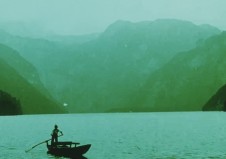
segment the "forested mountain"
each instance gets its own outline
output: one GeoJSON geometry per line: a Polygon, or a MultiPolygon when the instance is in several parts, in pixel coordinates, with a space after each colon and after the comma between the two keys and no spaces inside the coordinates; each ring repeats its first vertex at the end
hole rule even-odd
{"type": "Polygon", "coordinates": [[[146,86],[151,87],[147,84],[150,78],[154,78],[155,74],[165,66],[169,66],[168,62],[176,56],[183,55],[185,51],[189,50],[202,45],[207,37],[221,33],[217,28],[207,25],[196,25],[186,21],[163,19],[161,20],[134,23],[123,21],[118,21],[109,26],[103,33],[86,38],[80,41],[74,37],[69,42],[64,42],[65,37],[58,37],[55,41],[40,39],[24,38],[10,35],[6,33],[1,33],[5,35],[0,38],[0,42],[7,44],[20,52],[20,54],[33,64],[34,64],[41,76],[42,81],[54,97],[62,103],[67,103],[70,112],[95,112],[118,111],[131,111],[129,110],[139,111],[146,110],[146,105],[139,102],[141,93],[146,86]],[[131,100],[132,99],[137,99],[137,101],[131,100]]]}
{"type": "MultiPolygon", "coordinates": [[[[202,43],[204,39],[220,32],[216,28],[208,26],[197,26],[191,23],[187,22],[172,20],[161,20],[153,22],[131,23],[129,22],[119,21],[109,26],[103,34],[97,39],[83,44],[79,46],[72,52],[66,56],[61,58],[59,62],[53,62],[57,59],[51,59],[52,63],[58,63],[58,68],[50,72],[61,74],[60,83],[56,86],[62,86],[62,78],[66,80],[65,86],[56,92],[61,95],[60,96],[72,106],[71,111],[76,112],[84,112],[89,111],[93,112],[112,111],[117,110],[114,108],[123,108],[130,105],[131,98],[139,94],[138,90],[142,87],[152,73],[164,66],[170,59],[180,52],[191,49],[202,43]]],[[[49,77],[50,81],[54,81],[54,75],[49,77]]],[[[51,90],[57,87],[52,86],[51,90]]],[[[137,105],[138,109],[141,106],[137,105]]]]}
{"type": "MultiPolygon", "coordinates": [[[[48,94],[41,84],[37,77],[38,76],[33,67],[19,56],[19,54],[12,49],[6,46],[1,44],[0,47],[0,70],[1,74],[0,79],[0,90],[7,93],[14,98],[20,103],[21,113],[26,114],[52,113],[61,113],[65,112],[52,98],[46,94],[48,94]]],[[[6,114],[10,114],[9,110],[4,108],[6,114]]],[[[1,107],[8,107],[2,103],[1,107]]],[[[18,113],[17,110],[11,110],[13,114],[14,111],[18,113]]],[[[0,113],[4,115],[4,112],[0,113]]],[[[8,106],[10,107],[10,103],[8,106]]]]}

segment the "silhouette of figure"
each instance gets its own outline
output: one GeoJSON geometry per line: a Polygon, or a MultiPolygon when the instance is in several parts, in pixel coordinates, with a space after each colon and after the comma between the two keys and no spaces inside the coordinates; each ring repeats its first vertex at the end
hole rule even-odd
{"type": "Polygon", "coordinates": [[[55,125],[51,135],[52,135],[51,141],[51,145],[53,145],[53,144],[58,142],[58,134],[60,131],[61,135],[63,135],[62,131],[59,130],[57,125],[55,125]]]}

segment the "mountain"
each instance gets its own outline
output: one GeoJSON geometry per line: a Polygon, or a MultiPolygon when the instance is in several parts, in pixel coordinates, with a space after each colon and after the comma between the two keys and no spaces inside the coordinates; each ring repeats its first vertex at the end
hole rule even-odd
{"type": "Polygon", "coordinates": [[[75,106],[70,110],[73,112],[96,112],[117,111],[116,108],[125,108],[131,100],[140,88],[148,79],[150,75],[162,67],[178,53],[191,49],[202,43],[206,38],[221,32],[214,27],[198,26],[188,22],[173,20],[157,20],[159,21],[149,22],[134,23],[122,21],[118,21],[107,28],[105,32],[100,35],[98,39],[79,45],[76,50],[58,62],[58,69],[54,71],[62,74],[60,75],[65,76],[68,84],[59,93],[69,104],[75,106]]]}
{"type": "MultiPolygon", "coordinates": [[[[224,68],[226,68],[226,64],[224,60],[226,57],[226,32],[223,32],[219,35],[213,36],[208,39],[203,43],[196,47],[196,48],[186,52],[181,53],[176,56],[168,63],[164,67],[153,74],[149,78],[146,83],[132,99],[129,107],[125,108],[125,110],[140,111],[201,111],[203,106],[218,89],[219,88],[226,83],[226,73],[224,68]]],[[[215,106],[211,103],[216,102],[214,97],[203,108],[205,110],[213,110],[215,106]]]]}
{"type": "Polygon", "coordinates": [[[70,112],[94,112],[121,111],[125,108],[130,107],[131,103],[131,99],[139,95],[139,91],[149,79],[152,74],[160,69],[170,61],[175,56],[204,43],[205,39],[213,35],[221,33],[217,28],[207,25],[196,25],[190,22],[170,19],[162,19],[160,20],[134,23],[126,21],[118,21],[109,26],[105,31],[97,36],[81,42],[73,42],[69,44],[64,42],[65,37],[59,40],[55,41],[40,39],[25,38],[6,35],[0,37],[0,42],[8,45],[19,51],[23,57],[35,65],[41,75],[41,79],[52,95],[62,103],[67,103],[70,112]]]}
{"type": "Polygon", "coordinates": [[[118,56],[128,56],[134,60],[133,62],[139,60],[147,60],[147,63],[149,63],[145,69],[149,73],[158,69],[167,62],[179,52],[186,51],[193,48],[207,38],[220,32],[217,28],[206,25],[197,26],[190,22],[186,21],[177,20],[169,19],[161,19],[151,22],[145,22],[133,23],[125,21],[118,21],[108,27],[105,31],[100,38],[98,43],[100,48],[104,48],[107,52],[110,48],[115,50],[111,51],[118,56]]]}
{"type": "MultiPolygon", "coordinates": [[[[17,99],[20,103],[23,115],[24,114],[29,114],[50,113],[61,113],[65,112],[55,101],[46,95],[41,92],[42,89],[37,89],[37,85],[36,84],[29,81],[19,73],[16,71],[20,68],[17,67],[21,67],[24,71],[23,74],[27,75],[26,69],[24,69],[29,67],[25,67],[27,63],[23,63],[20,58],[16,58],[18,55],[18,53],[6,46],[1,44],[0,47],[0,70],[1,74],[0,81],[0,88],[3,92],[7,92],[11,96],[17,99]],[[17,68],[12,67],[9,63],[16,66],[17,68]],[[11,60],[6,62],[5,59],[9,59],[8,58],[12,59],[11,60]],[[8,57],[6,58],[6,54],[8,57]],[[11,63],[13,62],[14,64],[11,63]]],[[[32,73],[31,77],[35,77],[36,71],[32,73]]],[[[30,64],[29,66],[32,68],[30,64]]]]}

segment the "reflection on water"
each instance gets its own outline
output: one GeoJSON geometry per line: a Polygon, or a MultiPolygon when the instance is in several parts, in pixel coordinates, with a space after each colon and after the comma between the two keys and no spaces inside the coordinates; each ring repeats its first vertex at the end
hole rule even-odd
{"type": "Polygon", "coordinates": [[[222,159],[226,159],[226,113],[220,112],[179,112],[177,113],[139,113],[99,114],[55,115],[39,115],[0,117],[0,146],[0,159],[16,158],[20,159],[40,159],[57,158],[46,153],[47,149],[45,144],[39,145],[27,153],[24,151],[35,145],[50,138],[53,125],[58,124],[65,135],[59,138],[60,141],[69,141],[78,142],[82,144],[92,144],[91,149],[85,154],[85,158],[92,159],[168,159],[208,159],[206,158],[222,159]]]}

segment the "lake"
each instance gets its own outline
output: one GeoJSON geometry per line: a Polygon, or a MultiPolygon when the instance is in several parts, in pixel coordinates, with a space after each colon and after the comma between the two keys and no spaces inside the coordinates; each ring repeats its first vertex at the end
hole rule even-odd
{"type": "Polygon", "coordinates": [[[4,116],[0,117],[0,159],[10,159],[14,158],[21,159],[44,159],[55,158],[46,153],[47,149],[45,143],[26,153],[25,150],[29,149],[33,146],[45,140],[50,139],[51,131],[56,123],[63,132],[65,136],[59,137],[59,141],[74,141],[83,144],[92,144],[92,146],[85,156],[87,159],[209,159],[226,159],[226,113],[222,112],[175,112],[173,113],[126,113],[92,114],[77,114],[55,115],[33,115],[11,116],[4,116]]]}

